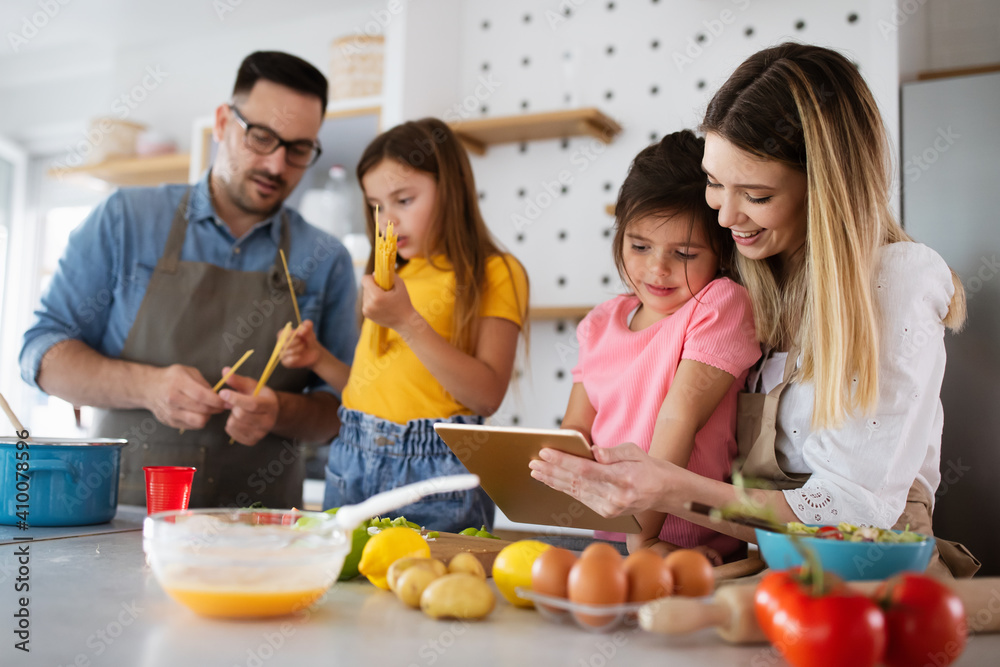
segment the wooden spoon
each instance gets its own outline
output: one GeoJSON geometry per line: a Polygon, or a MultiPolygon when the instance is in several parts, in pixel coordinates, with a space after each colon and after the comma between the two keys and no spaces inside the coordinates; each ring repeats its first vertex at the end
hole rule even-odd
{"type": "Polygon", "coordinates": [[[15,428],[15,433],[19,438],[22,432],[25,433],[25,437],[27,437],[28,432],[11,409],[8,403],[0,392],[0,406],[6,414],[11,423],[15,428]]]}

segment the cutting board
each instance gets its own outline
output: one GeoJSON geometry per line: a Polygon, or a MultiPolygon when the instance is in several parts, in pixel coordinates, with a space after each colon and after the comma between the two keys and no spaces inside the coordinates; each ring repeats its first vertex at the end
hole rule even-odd
{"type": "Polygon", "coordinates": [[[461,552],[472,553],[481,563],[489,577],[497,553],[512,542],[504,540],[462,535],[452,533],[442,532],[432,541],[428,541],[431,551],[431,557],[441,560],[447,564],[453,556],[461,552]]]}

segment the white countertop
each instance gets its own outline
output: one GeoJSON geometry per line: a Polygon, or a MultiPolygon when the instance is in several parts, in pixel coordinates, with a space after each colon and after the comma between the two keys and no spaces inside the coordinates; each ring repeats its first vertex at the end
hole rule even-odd
{"type": "MultiPolygon", "coordinates": [[[[0,664],[29,666],[104,665],[131,667],[263,667],[327,665],[417,666],[458,665],[527,667],[538,664],[594,667],[654,664],[675,667],[725,665],[782,665],[765,646],[729,646],[708,631],[684,638],[663,637],[632,629],[609,634],[589,634],[573,626],[550,623],[534,611],[514,608],[501,599],[488,619],[478,622],[436,621],[404,606],[394,596],[360,580],[337,584],[313,610],[281,619],[257,621],[224,621],[199,618],[167,597],[145,565],[140,530],[30,542],[30,654],[15,650],[12,617],[20,594],[14,591],[16,544],[0,545],[0,626],[0,664]]],[[[1000,635],[973,637],[957,666],[994,664],[1000,649],[1000,635]]]]}

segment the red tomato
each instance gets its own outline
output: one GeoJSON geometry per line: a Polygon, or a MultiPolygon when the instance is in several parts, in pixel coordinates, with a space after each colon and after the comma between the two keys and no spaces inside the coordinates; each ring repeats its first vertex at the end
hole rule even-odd
{"type": "Polygon", "coordinates": [[[968,632],[965,610],[961,599],[943,584],[929,577],[914,573],[904,573],[888,580],[875,595],[883,607],[886,620],[888,640],[884,662],[887,667],[933,664],[942,667],[951,664],[964,650],[968,632]]]}
{"type": "Polygon", "coordinates": [[[833,526],[824,526],[819,528],[815,536],[819,538],[838,540],[843,540],[843,535],[837,527],[833,526]]]}
{"type": "Polygon", "coordinates": [[[763,579],[755,596],[755,611],[766,636],[793,667],[835,667],[845,665],[856,667],[873,667],[881,662],[885,649],[885,620],[881,611],[871,600],[838,584],[825,594],[815,597],[810,593],[811,585],[800,581],[796,572],[773,572],[763,579]]]}

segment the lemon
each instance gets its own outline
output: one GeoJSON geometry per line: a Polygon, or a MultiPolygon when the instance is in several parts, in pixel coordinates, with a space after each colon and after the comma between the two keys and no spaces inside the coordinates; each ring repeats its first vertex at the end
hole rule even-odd
{"type": "Polygon", "coordinates": [[[389,568],[396,560],[406,557],[430,558],[430,548],[424,538],[416,531],[407,527],[388,527],[371,537],[363,548],[358,566],[360,573],[367,577],[371,583],[384,590],[389,590],[387,575],[389,568]]]}
{"type": "Polygon", "coordinates": [[[515,606],[530,608],[534,606],[532,601],[518,597],[515,592],[516,587],[531,588],[531,576],[532,566],[536,558],[545,551],[551,548],[551,545],[534,540],[521,540],[507,546],[499,552],[493,564],[492,575],[496,586],[505,599],[515,606]]]}

